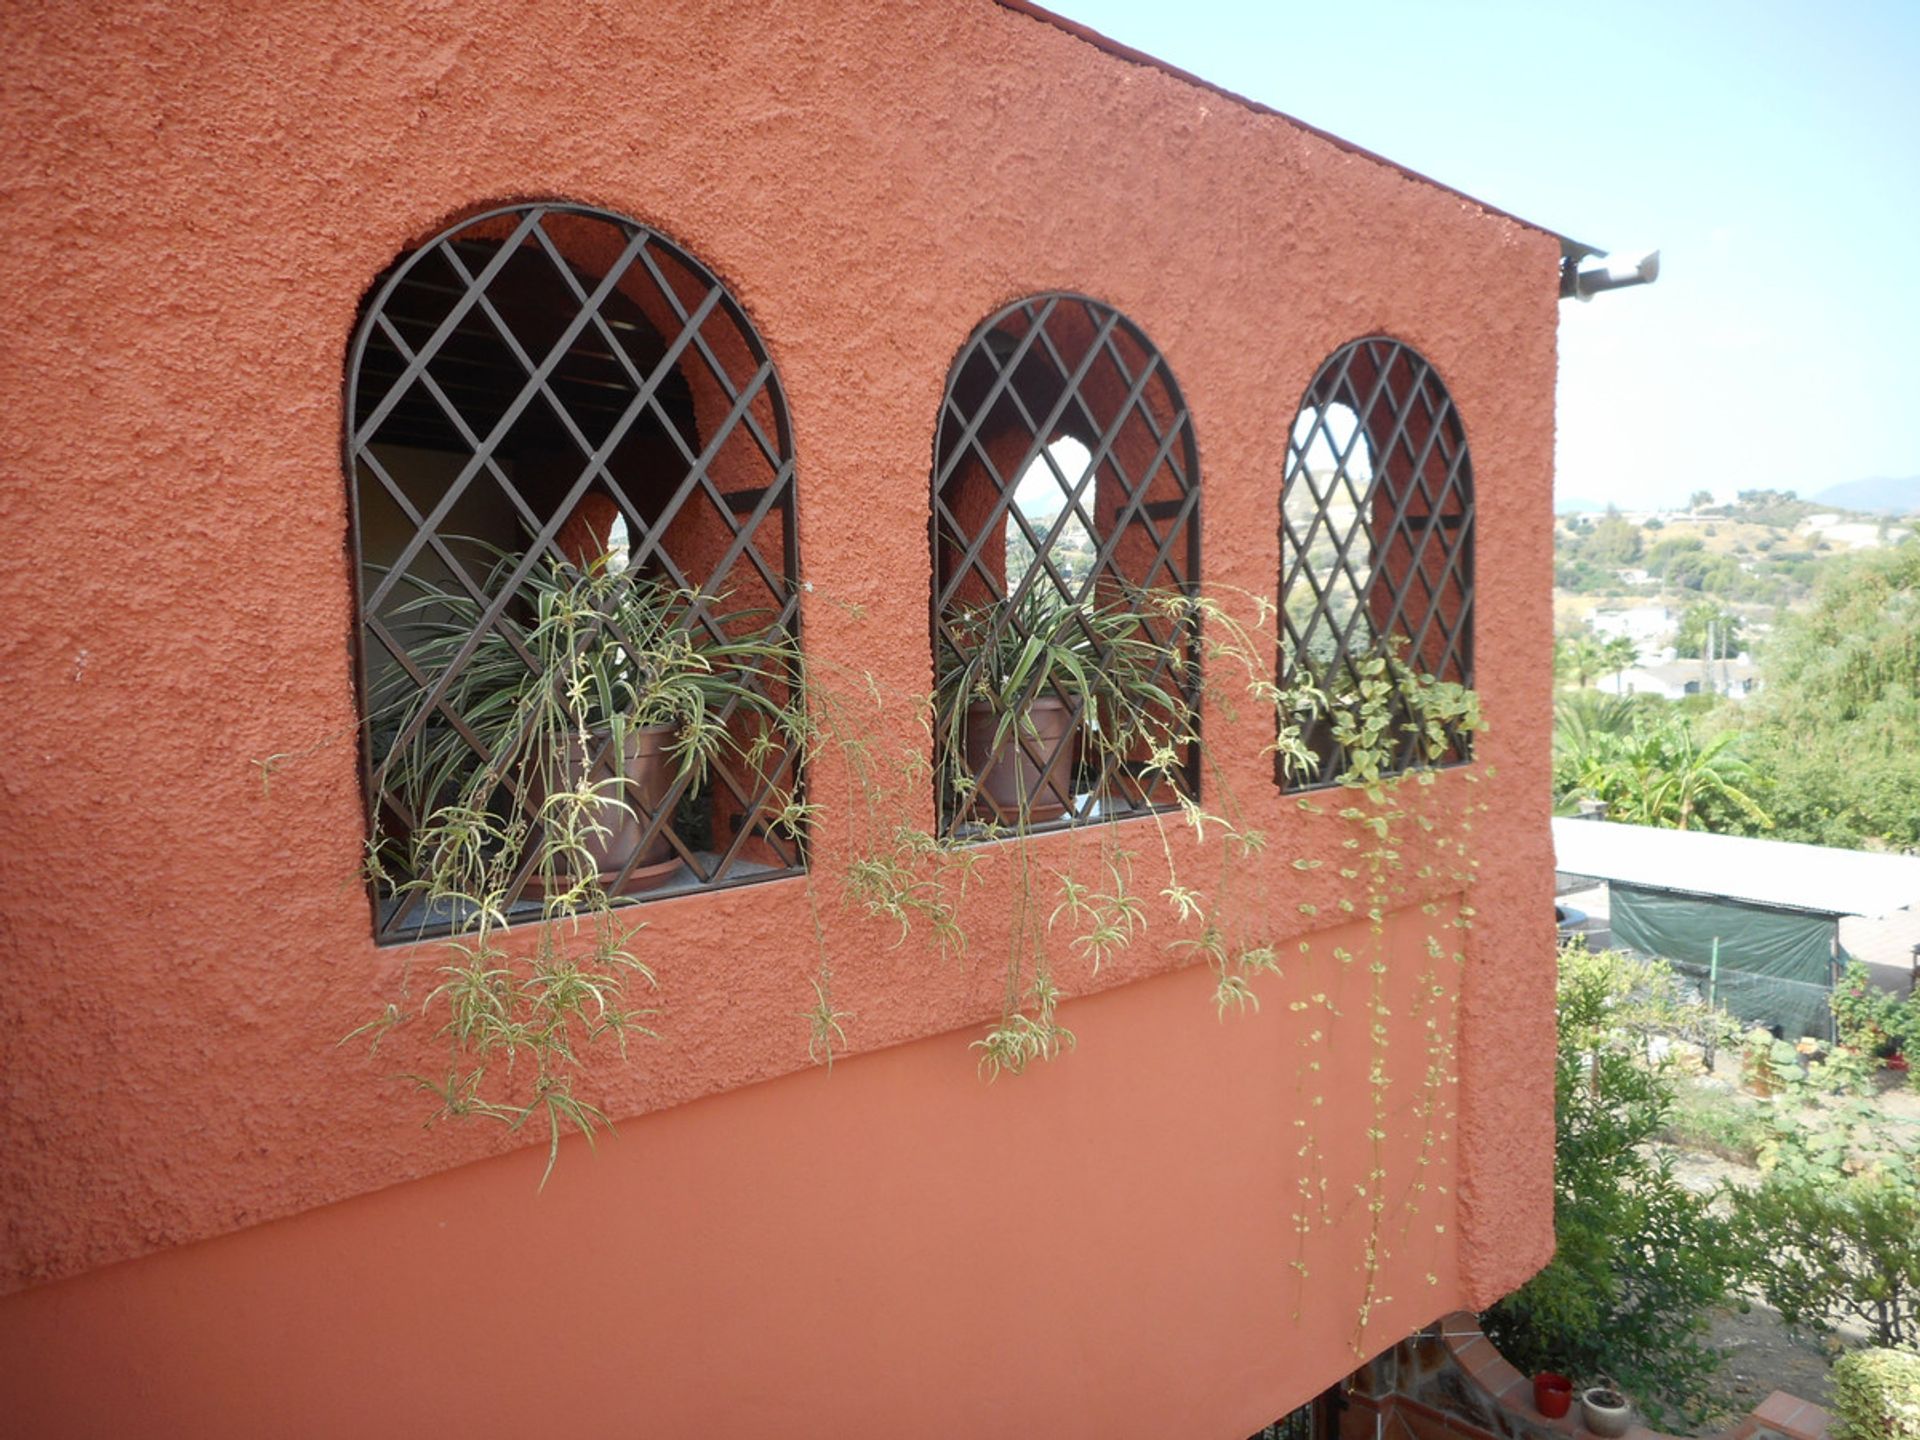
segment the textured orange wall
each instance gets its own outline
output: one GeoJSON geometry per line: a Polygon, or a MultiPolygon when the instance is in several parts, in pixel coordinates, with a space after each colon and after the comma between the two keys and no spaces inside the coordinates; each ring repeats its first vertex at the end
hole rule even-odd
{"type": "MultiPolygon", "coordinates": [[[[1339,342],[1374,331],[1399,335],[1435,361],[1466,421],[1478,481],[1478,682],[1495,728],[1482,745],[1481,917],[1460,997],[1459,1248],[1425,1306],[1412,1304],[1413,1259],[1391,1276],[1409,1322],[1502,1293],[1550,1247],[1549,644],[1551,408],[1557,246],[1551,238],[1294,127],[989,3],[897,7],[822,0],[737,6],[174,4],[9,5],[0,16],[0,116],[8,159],[0,513],[13,553],[0,587],[7,982],[0,990],[0,1285],[26,1287],[455,1169],[515,1143],[484,1129],[418,1129],[419,1104],[393,1069],[333,1043],[391,994],[402,956],[373,947],[355,874],[360,848],[340,440],[343,355],[365,287],[402,250],[455,213],[524,196],[566,196],[654,222],[729,281],[779,364],[796,428],[808,647],[904,693],[927,689],[927,462],[947,364],[972,327],[1006,300],[1044,288],[1083,289],[1119,307],[1161,347],[1195,416],[1205,489],[1203,575],[1271,592],[1283,437],[1306,380],[1339,342]],[[254,759],[313,746],[263,792],[254,759]]],[[[654,1115],[534,1200],[526,1154],[0,1304],[9,1336],[49,1316],[117,1314],[116,1345],[162,1345],[169,1304],[274,1282],[220,1269],[246,1255],[303,1270],[317,1307],[458,1304],[503,1341],[528,1313],[573,1315],[566,1286],[500,1293],[417,1258],[343,1290],[322,1252],[408,1255],[423,1242],[405,1217],[456,1204],[520,1234],[563,1211],[619,1228],[629,1296],[699,1306],[702,1266],[739,1237],[702,1220],[700,1172],[674,1173],[718,1144],[704,1117],[752,1113],[795,1168],[783,1184],[840,1194],[779,1233],[848,1254],[879,1188],[945,1196],[928,1248],[1003,1232],[992,1194],[937,1185],[918,1148],[929,1132],[897,1097],[926,1091],[1013,1136],[1131,1106],[1280,1132],[1292,1097],[1222,1057],[1276,1040],[1312,964],[1265,984],[1262,1016],[1217,1027],[1196,974],[1135,985],[1180,963],[1153,943],[1063,980],[1083,1047],[1044,1075],[977,1088],[964,1042],[997,1010],[1005,914],[991,886],[969,914],[973,957],[953,962],[832,907],[841,855],[828,825],[817,856],[839,999],[861,1052],[942,1036],[863,1063],[905,1088],[807,1070],[808,892],[799,880],[647,906],[645,943],[662,981],[664,1037],[591,1087],[614,1116],[654,1115]],[[1134,1017],[1151,1001],[1183,1040],[1155,1057],[1148,1026],[1101,1035],[1102,1005],[1134,1017]],[[809,1169],[807,1141],[845,1130],[833,1166],[809,1169]],[[766,1080],[713,1106],[672,1107],[766,1080]]],[[[1024,1193],[1051,1223],[1064,1267],[1038,1292],[992,1282],[984,1251],[950,1341],[1003,1364],[1004,1314],[1032,1310],[1056,1386],[1075,1352],[1065,1301],[1132,1247],[1198,1284],[1229,1272],[1207,1217],[1139,1234],[1125,1205],[1057,1203],[1046,1187],[1075,1173],[1070,1127],[1024,1193]]],[[[1344,826],[1300,814],[1267,780],[1270,718],[1208,716],[1209,742],[1271,846],[1245,873],[1283,929],[1339,885],[1288,860],[1337,854],[1344,826]]],[[[870,1387],[920,1362],[885,1321],[846,1338],[870,1387]]],[[[597,1234],[584,1223],[550,1252],[579,1295],[598,1294],[597,1234]]],[[[1172,1122],[1138,1135],[1134,1170],[1166,1185],[1188,1137],[1172,1122]]],[[[1209,1310],[1195,1290],[1179,1318],[1220,1338],[1248,1316],[1241,1296],[1209,1310]]],[[[1048,863],[1075,864],[1071,839],[1036,847],[1048,863]]],[[[1284,1201],[1260,1196],[1263,1224],[1284,1226],[1284,1201]]],[[[888,735],[918,745],[904,706],[888,735]]]]}
{"type": "MultiPolygon", "coordinates": [[[[1299,1137],[1274,1099],[1299,1094],[1302,1041],[1321,1018],[1270,1004],[1255,1023],[1217,1023],[1204,972],[1187,969],[1076,1003],[1081,1051],[1016,1083],[981,1084],[955,1037],[943,1036],[649,1116],[592,1152],[572,1141],[545,1193],[534,1191],[542,1157],[526,1151],[32,1291],[0,1305],[1,1405],[9,1434],[252,1440],[252,1436],[622,1434],[657,1436],[1245,1436],[1356,1366],[1353,1319],[1362,1289],[1351,1224],[1298,1248],[1286,1220],[1299,1137]]],[[[1370,1354],[1454,1305],[1454,1248],[1452,1205],[1438,1197],[1405,1226],[1398,1184],[1383,1228],[1410,1283],[1374,1316],[1370,1354]]],[[[1358,1127],[1342,1125],[1321,1156],[1336,1210],[1371,1163],[1358,1127]]],[[[1363,1041],[1327,1053],[1326,1088],[1334,1098],[1364,1092],[1368,1050],[1363,1041]]],[[[1409,1092],[1393,1108],[1390,1168],[1410,1176],[1416,1144],[1409,1092]]],[[[1416,964],[1399,964],[1391,989],[1397,1010],[1412,1013],[1416,964]]],[[[1334,997],[1356,1015],[1366,976],[1350,970],[1334,997]]]]}

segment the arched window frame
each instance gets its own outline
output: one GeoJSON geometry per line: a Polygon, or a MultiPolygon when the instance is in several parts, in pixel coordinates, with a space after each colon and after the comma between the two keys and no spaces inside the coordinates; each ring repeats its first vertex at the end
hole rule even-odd
{"type": "MultiPolygon", "coordinates": [[[[1291,432],[1280,506],[1279,679],[1283,689],[1311,676],[1322,689],[1358,684],[1358,663],[1387,647],[1416,673],[1467,687],[1473,686],[1474,498],[1472,463],[1464,422],[1436,368],[1414,348],[1390,336],[1372,335],[1344,344],[1324,362],[1305,391],[1291,432]],[[1332,420],[1340,408],[1354,417],[1344,438],[1332,420]]],[[[1275,777],[1290,790],[1337,784],[1345,762],[1325,709],[1299,704],[1281,718],[1296,723],[1312,764],[1303,775],[1281,754],[1275,777]]],[[[1393,723],[1400,745],[1384,772],[1391,775],[1428,763],[1397,699],[1393,723]]],[[[1472,757],[1470,732],[1451,728],[1441,767],[1468,763],[1472,757]]]]}
{"type": "Polygon", "coordinates": [[[1113,307],[1081,293],[1060,291],[1035,294],[1004,306],[975,328],[951,366],[934,439],[930,531],[933,582],[930,624],[937,683],[986,646],[1032,633],[1021,603],[1044,598],[1093,607],[1102,628],[1074,625],[1105,674],[1117,673],[1120,659],[1152,649],[1162,657],[1130,670],[1165,686],[1187,713],[1171,764],[1147,765],[1146,756],[1080,744],[1081,726],[1100,724],[1100,703],[1047,686],[1064,708],[1055,733],[1032,734],[1016,723],[984,741],[943,695],[935,726],[938,823],[949,838],[988,838],[1009,830],[1024,833],[1169,809],[1198,793],[1196,620],[1188,605],[1200,585],[1200,466],[1192,420],[1167,361],[1138,325],[1113,307]],[[1029,473],[1058,483],[1062,504],[1050,524],[1037,527],[1014,500],[1029,473]],[[1096,550],[1083,576],[1062,571],[1055,550],[1069,530],[1090,535],[1096,550]],[[1005,572],[1007,535],[1017,531],[1034,554],[1026,574],[1011,582],[1005,572]],[[1090,458],[1082,477],[1065,474],[1053,446],[1067,437],[1084,444],[1090,458]],[[994,617],[985,629],[960,623],[984,612],[994,617]]]}
{"type": "MultiPolygon", "coordinates": [[[[527,657],[511,613],[530,578],[551,567],[603,565],[621,519],[629,539],[621,563],[686,597],[674,624],[696,643],[723,643],[749,625],[797,654],[800,588],[792,428],[778,372],[753,324],[726,284],[658,229],[610,211],[556,200],[497,207],[459,221],[401,255],[372,289],[347,354],[344,440],[356,606],[355,655],[375,938],[399,944],[448,932],[457,917],[428,912],[392,873],[394,830],[419,823],[390,784],[401,734],[382,744],[372,700],[397,667],[422,698],[407,712],[414,727],[440,722],[463,735],[463,718],[446,703],[461,669],[484,642],[527,657]],[[424,555],[445,587],[479,617],[439,673],[412,675],[391,618],[395,599],[424,555]],[[402,483],[380,456],[404,407],[413,407],[416,431],[439,425],[453,478],[402,483]],[[572,451],[538,456],[572,478],[537,498],[508,446],[523,423],[563,434],[572,451]],[[517,392],[498,415],[469,414],[456,396],[483,348],[495,370],[510,354],[517,392]],[[565,313],[559,332],[531,345],[525,318],[513,317],[509,267],[536,268],[548,287],[544,317],[565,313]],[[471,538],[455,532],[462,509],[482,511],[519,545],[491,576],[478,572],[471,538]],[[458,292],[443,314],[407,317],[394,308],[403,296],[428,294],[458,292]],[[381,525],[406,537],[383,562],[369,554],[370,534],[381,525]],[[462,353],[449,347],[485,325],[488,339],[462,353]],[[400,366],[397,379],[369,374],[372,358],[400,366]],[[737,593],[749,591],[759,607],[747,622],[737,593]]],[[[775,804],[801,795],[800,746],[789,742],[749,766],[711,765],[701,781],[676,777],[651,814],[637,801],[640,823],[631,849],[613,848],[603,880],[617,900],[638,900],[772,879],[805,868],[804,838],[775,823],[775,804]]],[[[538,879],[523,865],[505,898],[510,920],[539,918],[538,879]]],[[[799,685],[796,672],[749,680],[760,694],[799,685]]],[[[535,802],[512,795],[502,805],[531,819],[535,802]]],[[[742,725],[745,710],[729,706],[724,723],[742,725]]],[[[604,740],[595,766],[614,759],[604,740]]]]}

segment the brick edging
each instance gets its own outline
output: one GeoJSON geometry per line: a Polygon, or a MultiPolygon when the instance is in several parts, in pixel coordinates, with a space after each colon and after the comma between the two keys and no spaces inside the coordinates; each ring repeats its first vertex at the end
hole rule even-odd
{"type": "MultiPolygon", "coordinates": [[[[1488,1440],[1508,1440],[1512,1436],[1570,1437],[1574,1440],[1601,1440],[1579,1421],[1578,1395],[1567,1417],[1551,1420],[1534,1409],[1531,1381],[1506,1360],[1483,1333],[1477,1315],[1457,1311],[1438,1322],[1438,1337],[1466,1386],[1478,1391],[1487,1406],[1505,1421],[1506,1436],[1488,1436],[1488,1440]]],[[[1719,1434],[1714,1440],[1828,1440],[1830,1417],[1825,1409],[1784,1392],[1774,1391],[1757,1408],[1719,1434]]],[[[1637,1424],[1628,1430],[1624,1440],[1681,1440],[1637,1424]]],[[[1461,1417],[1449,1417],[1457,1427],[1461,1417]]]]}

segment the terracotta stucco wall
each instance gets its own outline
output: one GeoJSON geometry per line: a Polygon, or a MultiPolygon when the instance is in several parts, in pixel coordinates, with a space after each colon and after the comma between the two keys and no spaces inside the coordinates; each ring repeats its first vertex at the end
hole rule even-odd
{"type": "MultiPolygon", "coordinates": [[[[1287,966],[1256,1017],[1216,1024],[1201,979],[1154,938],[1092,974],[1062,971],[1082,1048],[1045,1074],[982,1088],[965,1042],[998,1008],[1006,886],[992,861],[961,962],[832,907],[841,854],[827,829],[815,856],[838,992],[859,1058],[829,1078],[807,1064],[808,897],[800,880],[648,905],[646,941],[666,1002],[662,1040],[592,1082],[622,1136],[534,1199],[527,1154],[457,1170],[515,1143],[480,1128],[422,1130],[400,1067],[333,1044],[391,994],[402,957],[373,947],[356,875],[361,840],[340,439],[343,354],[368,283],[449,216],[528,195],[600,204],[660,226],[730,283],[781,369],[796,432],[808,647],[903,695],[927,689],[927,459],[947,364],[980,319],[1024,292],[1076,288],[1120,307],[1167,356],[1196,421],[1205,494],[1202,570],[1210,582],[1272,590],[1283,436],[1307,379],[1341,341],[1379,331],[1410,341],[1437,365],[1465,419],[1477,474],[1477,681],[1492,719],[1472,788],[1449,776],[1442,800],[1484,799],[1477,926],[1458,994],[1457,1224],[1392,1261],[1393,1325],[1497,1296],[1542,1261],[1550,1244],[1548,713],[1554,240],[1292,126],[998,6],[796,3],[747,6],[192,4],[9,6],[0,22],[8,176],[0,515],[13,544],[1,604],[7,984],[0,992],[0,1269],[21,1295],[0,1305],[11,1370],[76,1365],[88,1344],[162,1347],[170,1313],[205,1314],[211,1347],[257,1345],[231,1311],[284,1267],[291,1293],[340,1324],[396,1300],[428,1362],[380,1371],[398,1389],[449,1354],[426,1320],[444,1301],[485,1333],[513,1334],[527,1306],[576,1327],[600,1293],[594,1237],[557,1242],[565,1285],[467,1289],[429,1216],[472,1215],[489,1237],[614,1226],[613,1292],[663,1331],[754,1349],[750,1314],[676,1331],[676,1306],[710,1313],[703,1276],[752,1284],[736,1228],[857,1260],[852,1269],[788,1271],[785,1322],[758,1362],[826,1385],[798,1340],[814,1287],[854,1274],[828,1313],[868,1387],[901,1385],[930,1334],[964,1334],[984,1388],[1009,1354],[1027,1355],[1055,1405],[1108,1392],[1075,1365],[1132,1366],[1156,1344],[1193,1361],[1236,1424],[1297,1371],[1336,1374],[1344,1342],[1302,1339],[1281,1309],[1261,1362],[1221,1342],[1283,1281],[1290,1145],[1245,1155],[1228,1140],[1289,1134],[1298,1102],[1294,998],[1327,990],[1328,942],[1293,956],[1298,903],[1332,904],[1336,867],[1299,873],[1294,857],[1337,858],[1348,829],[1273,792],[1260,715],[1207,716],[1208,741],[1270,845],[1243,878],[1266,899],[1287,966]],[[1152,1342],[1072,1328],[1087,1297],[1125,1300],[1111,1267],[1134,1252],[1160,1267],[1152,1342]],[[1050,1284],[991,1283],[1012,1180],[1052,1229],[1050,1284]],[[1259,1225],[1246,1277],[1211,1219],[1239,1165],[1259,1225]],[[976,1283],[890,1328],[882,1300],[914,1270],[895,1255],[927,1257],[930,1284],[976,1283]],[[697,1203],[709,1147],[728,1149],[718,1182],[769,1175],[768,1211],[697,1203]],[[922,1109],[964,1117],[952,1172],[926,1157],[922,1109]],[[350,1292],[327,1259],[366,1250],[393,1262],[350,1292]],[[284,1223],[54,1286],[43,1283],[274,1220],[284,1223]],[[1143,1175],[1148,1211],[1085,1185],[1143,1175]],[[263,789],[254,760],[306,751],[263,789]],[[945,1206],[921,1222],[883,1197],[945,1206]],[[1006,1179],[948,1183],[1004,1159],[1006,1179]]],[[[1317,1130],[1344,1167],[1363,1084],[1317,1130]]],[[[1349,1223],[1321,1306],[1353,1308],[1349,1223]]],[[[194,1385],[156,1360],[145,1395],[194,1385]]],[[[881,719],[885,739],[916,743],[906,709],[881,719]]],[[[1040,853],[1069,866],[1089,847],[1061,838],[1040,853]]],[[[819,799],[844,802],[842,778],[821,767],[819,799]]]]}

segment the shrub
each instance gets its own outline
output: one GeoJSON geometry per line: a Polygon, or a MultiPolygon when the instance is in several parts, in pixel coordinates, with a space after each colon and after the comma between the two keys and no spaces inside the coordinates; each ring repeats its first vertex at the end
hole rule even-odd
{"type": "Polygon", "coordinates": [[[1829,1003],[1836,1022],[1839,1043],[1868,1055],[1888,1055],[1907,1048],[1920,1048],[1920,990],[1903,999],[1873,986],[1867,966],[1858,961],[1850,961],[1832,992],[1829,1003]]]}
{"type": "Polygon", "coordinates": [[[1706,1410],[1702,1384],[1717,1367],[1720,1357],[1703,1343],[1706,1310],[1727,1298],[1739,1256],[1730,1225],[1710,1212],[1708,1198],[1688,1191],[1671,1173],[1671,1159],[1651,1156],[1645,1143],[1663,1131],[1674,1105],[1674,1080],[1666,1061],[1649,1061],[1649,1035],[1679,1031],[1694,1023],[1666,965],[1612,953],[1590,954],[1576,944],[1560,954],[1556,1067],[1556,1255],[1544,1270],[1482,1317],[1489,1337],[1522,1371],[1558,1370],[1593,1380],[1606,1374],[1632,1393],[1656,1424],[1670,1411],[1692,1421],[1706,1410]]]}
{"type": "Polygon", "coordinates": [[[1910,1350],[1872,1349],[1849,1352],[1836,1362],[1832,1375],[1833,1436],[1838,1440],[1920,1440],[1920,1354],[1910,1350]]]}
{"type": "Polygon", "coordinates": [[[1920,1344],[1920,1187],[1908,1176],[1877,1170],[1855,1175],[1830,1174],[1820,1179],[1776,1170],[1755,1191],[1731,1192],[1752,1278],[1766,1300],[1790,1323],[1825,1332],[1847,1319],[1863,1323],[1880,1345],[1920,1344]]]}

